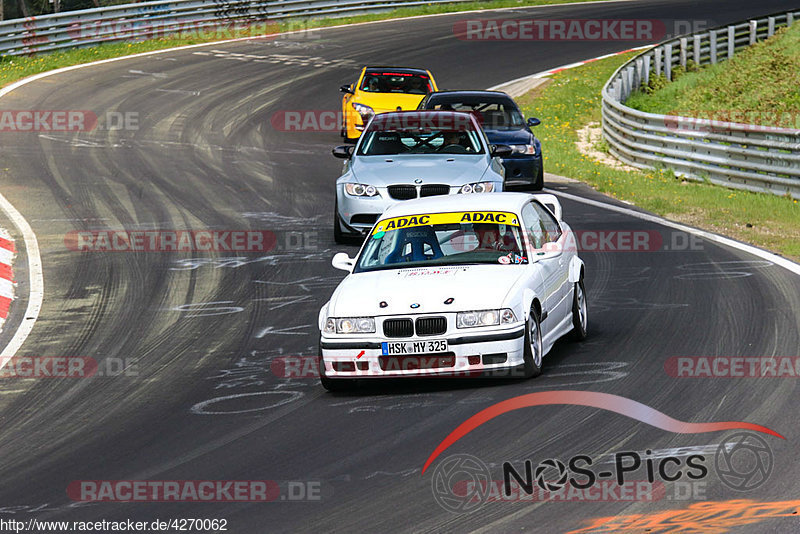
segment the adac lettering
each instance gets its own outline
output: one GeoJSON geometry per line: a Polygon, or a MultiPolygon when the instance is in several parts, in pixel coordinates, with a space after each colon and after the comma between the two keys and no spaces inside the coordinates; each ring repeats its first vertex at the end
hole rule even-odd
{"type": "Polygon", "coordinates": [[[387,224],[385,230],[387,231],[402,228],[408,226],[416,226],[428,224],[431,216],[425,215],[421,216],[413,216],[406,218],[401,218],[390,220],[387,224]]]}
{"type": "Polygon", "coordinates": [[[464,213],[461,219],[461,222],[483,222],[506,223],[506,214],[502,213],[485,213],[478,212],[474,213],[464,213]]]}

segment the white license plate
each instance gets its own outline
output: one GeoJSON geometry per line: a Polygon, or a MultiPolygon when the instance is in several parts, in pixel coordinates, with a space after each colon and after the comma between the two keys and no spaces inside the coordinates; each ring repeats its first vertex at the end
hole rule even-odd
{"type": "Polygon", "coordinates": [[[446,340],[426,340],[424,341],[390,342],[382,342],[382,355],[386,356],[407,355],[430,354],[448,352],[448,345],[446,340]]]}

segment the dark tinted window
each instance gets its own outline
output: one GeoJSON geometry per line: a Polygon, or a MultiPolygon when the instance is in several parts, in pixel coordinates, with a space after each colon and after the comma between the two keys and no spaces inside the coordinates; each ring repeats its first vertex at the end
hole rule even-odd
{"type": "Polygon", "coordinates": [[[395,72],[390,70],[384,71],[368,71],[362,80],[360,88],[360,91],[380,93],[397,93],[418,94],[423,95],[432,91],[432,87],[428,76],[423,74],[395,72]]]}
{"type": "Polygon", "coordinates": [[[479,120],[485,129],[517,129],[524,126],[524,119],[516,104],[509,98],[492,98],[444,96],[438,98],[434,96],[429,99],[426,105],[427,109],[437,110],[469,112],[474,114],[479,120]]]}

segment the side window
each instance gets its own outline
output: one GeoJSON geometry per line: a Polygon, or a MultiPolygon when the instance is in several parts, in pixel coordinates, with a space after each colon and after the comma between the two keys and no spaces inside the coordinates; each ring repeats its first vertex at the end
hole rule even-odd
{"type": "Polygon", "coordinates": [[[541,249],[545,242],[545,234],[540,224],[540,220],[532,204],[526,204],[522,210],[522,220],[524,231],[528,236],[534,249],[541,249]]]}
{"type": "Polygon", "coordinates": [[[561,229],[555,217],[545,208],[535,201],[524,206],[522,212],[523,223],[534,247],[537,249],[543,248],[546,243],[557,241],[561,235],[561,229]]]}
{"type": "Polygon", "coordinates": [[[561,230],[558,222],[549,210],[537,202],[533,201],[531,204],[541,219],[543,227],[546,233],[546,242],[556,242],[561,236],[561,230]]]}

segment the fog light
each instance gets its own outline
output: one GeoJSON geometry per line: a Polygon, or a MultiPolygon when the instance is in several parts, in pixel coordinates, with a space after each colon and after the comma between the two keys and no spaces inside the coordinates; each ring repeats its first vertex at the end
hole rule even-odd
{"type": "Polygon", "coordinates": [[[468,361],[469,365],[477,365],[481,363],[481,357],[479,356],[468,356],[468,361]]]}

